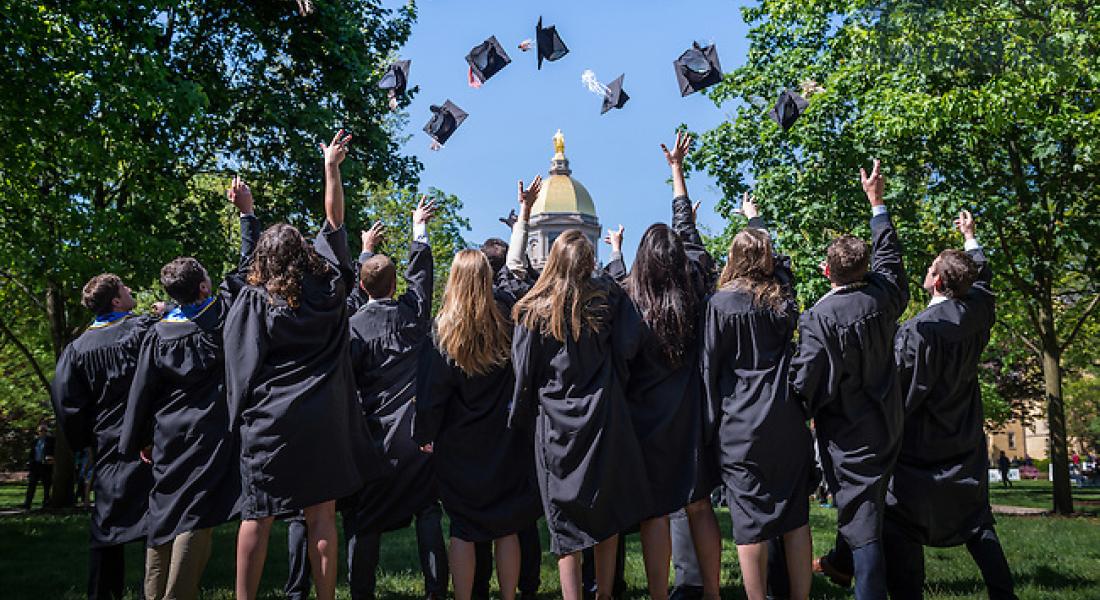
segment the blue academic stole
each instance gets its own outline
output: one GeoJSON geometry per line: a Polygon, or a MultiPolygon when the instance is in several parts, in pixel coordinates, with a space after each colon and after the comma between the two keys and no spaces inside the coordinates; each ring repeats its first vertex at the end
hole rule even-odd
{"type": "Polygon", "coordinates": [[[92,329],[96,329],[106,327],[112,325],[132,316],[131,312],[128,311],[124,312],[113,312],[97,316],[90,327],[92,329]]]}
{"type": "Polygon", "coordinates": [[[190,321],[196,318],[206,311],[213,303],[216,297],[212,295],[205,300],[194,304],[178,306],[167,314],[163,319],[164,321],[177,323],[190,321]]]}

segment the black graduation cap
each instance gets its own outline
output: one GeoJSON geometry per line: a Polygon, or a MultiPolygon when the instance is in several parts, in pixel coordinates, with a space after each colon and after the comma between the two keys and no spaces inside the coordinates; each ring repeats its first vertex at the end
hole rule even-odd
{"type": "Polygon", "coordinates": [[[487,40],[471,49],[466,59],[472,70],[482,84],[512,61],[494,35],[490,36],[487,40]]]}
{"type": "Polygon", "coordinates": [[[511,209],[509,213],[506,217],[502,217],[497,219],[504,224],[510,229],[512,228],[518,219],[518,218],[514,209],[511,209]]]}
{"type": "Polygon", "coordinates": [[[556,30],[556,26],[551,26],[544,28],[542,25],[542,18],[540,15],[536,28],[536,37],[538,61],[538,69],[540,69],[544,59],[548,61],[555,61],[566,55],[569,51],[556,30]]]}
{"type": "Polygon", "coordinates": [[[423,130],[440,145],[444,144],[466,118],[468,114],[448,99],[442,106],[433,105],[429,108],[434,114],[423,130]]]}
{"type": "Polygon", "coordinates": [[[774,107],[767,115],[774,120],[786,131],[790,129],[798,118],[804,113],[809,103],[801,96],[790,90],[784,90],[780,95],[774,107]]]}
{"type": "Polygon", "coordinates": [[[388,66],[386,72],[378,83],[378,87],[382,89],[391,90],[395,96],[402,96],[406,90],[409,68],[410,70],[411,60],[398,60],[388,66]]]}
{"type": "Polygon", "coordinates": [[[601,115],[612,109],[621,109],[629,99],[629,95],[621,88],[626,74],[622,74],[608,85],[601,108],[601,115]]]}
{"type": "Polygon", "coordinates": [[[721,68],[715,44],[703,47],[694,41],[692,47],[683,53],[674,62],[674,67],[682,96],[686,96],[704,89],[720,81],[722,77],[721,68]]]}

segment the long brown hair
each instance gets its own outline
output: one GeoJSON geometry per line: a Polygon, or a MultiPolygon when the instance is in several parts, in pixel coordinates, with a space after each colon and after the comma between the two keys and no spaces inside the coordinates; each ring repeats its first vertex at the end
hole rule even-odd
{"type": "Polygon", "coordinates": [[[489,262],[481,251],[466,249],[457,253],[453,259],[440,310],[435,323],[436,342],[441,352],[451,359],[468,375],[482,375],[507,362],[510,357],[511,327],[495,302],[492,289],[492,272],[489,262]]]}
{"type": "Polygon", "coordinates": [[[595,252],[591,243],[580,230],[570,229],[563,232],[553,244],[545,267],[536,284],[516,305],[513,310],[514,320],[528,329],[549,336],[562,343],[566,341],[567,335],[571,334],[574,341],[578,341],[585,330],[598,331],[607,315],[606,291],[597,287],[592,280],[592,274],[595,267],[595,252]]]}
{"type": "Polygon", "coordinates": [[[783,313],[788,300],[788,290],[775,277],[775,261],[770,239],[767,233],[753,228],[748,228],[739,232],[731,241],[726,264],[719,279],[718,286],[719,290],[740,290],[751,294],[755,305],[766,307],[777,313],[783,313]]]}
{"type": "Polygon", "coordinates": [[[643,321],[654,334],[658,346],[670,365],[679,366],[682,362],[686,347],[693,342],[696,316],[696,297],[691,287],[687,254],[679,235],[664,223],[657,223],[650,226],[641,238],[632,269],[624,287],[641,315],[643,321]]]}
{"type": "Polygon", "coordinates": [[[324,274],[331,268],[303,237],[295,227],[287,224],[275,224],[265,230],[259,238],[248,277],[248,284],[256,286],[263,286],[268,293],[272,303],[279,296],[292,308],[296,308],[300,305],[301,281],[305,274],[324,274]]]}

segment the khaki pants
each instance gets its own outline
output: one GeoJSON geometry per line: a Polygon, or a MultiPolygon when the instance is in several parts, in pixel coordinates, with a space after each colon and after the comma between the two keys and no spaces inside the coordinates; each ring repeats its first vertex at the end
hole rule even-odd
{"type": "Polygon", "coordinates": [[[173,541],[147,549],[144,588],[146,600],[195,600],[198,596],[199,584],[201,577],[211,553],[212,541],[212,528],[179,534],[173,541]]]}

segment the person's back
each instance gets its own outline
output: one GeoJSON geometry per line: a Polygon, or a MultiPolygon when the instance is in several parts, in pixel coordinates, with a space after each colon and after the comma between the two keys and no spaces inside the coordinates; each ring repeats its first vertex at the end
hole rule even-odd
{"type": "MultiPolygon", "coordinates": [[[[980,385],[978,379],[979,363],[995,320],[990,269],[981,248],[968,240],[969,261],[960,251],[947,251],[935,260],[934,268],[966,281],[967,290],[934,297],[932,304],[900,327],[896,342],[896,354],[906,415],[903,440],[888,499],[892,518],[924,545],[956,545],[968,539],[979,526],[992,521],[988,503],[988,468],[980,385]]],[[[1007,470],[1007,458],[1002,454],[998,462],[1002,470],[1007,470]]]]}

